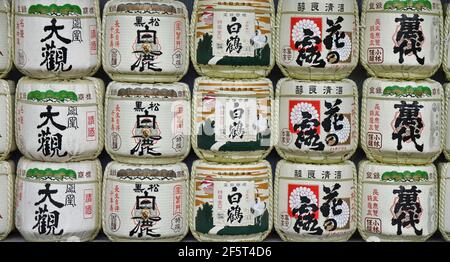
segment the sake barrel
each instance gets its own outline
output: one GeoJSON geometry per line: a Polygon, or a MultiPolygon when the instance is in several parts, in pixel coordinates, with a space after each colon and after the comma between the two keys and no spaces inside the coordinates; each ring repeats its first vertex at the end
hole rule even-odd
{"type": "Polygon", "coordinates": [[[339,0],[335,1],[323,0],[280,0],[278,4],[276,44],[276,55],[277,63],[285,76],[308,80],[339,80],[348,77],[359,62],[359,40],[358,36],[359,14],[357,0],[339,0]]]}
{"type": "Polygon", "coordinates": [[[246,80],[233,80],[211,79],[203,77],[196,79],[195,83],[193,101],[193,118],[192,143],[195,151],[200,158],[217,162],[252,162],[264,158],[272,150],[273,138],[271,133],[273,105],[272,106],[273,92],[272,82],[268,79],[246,80]]]}
{"type": "Polygon", "coordinates": [[[101,63],[101,32],[97,31],[101,28],[99,0],[14,0],[15,40],[15,65],[19,71],[28,76],[35,78],[57,78],[62,79],[83,77],[95,74],[101,63]]]}
{"type": "Polygon", "coordinates": [[[442,59],[443,27],[444,21],[441,0],[413,0],[409,1],[397,0],[364,0],[361,21],[362,28],[361,37],[361,62],[372,76],[388,78],[415,79],[423,79],[432,76],[439,69],[442,59]]]}
{"type": "Polygon", "coordinates": [[[446,84],[444,85],[445,95],[445,100],[444,105],[445,103],[444,115],[445,123],[441,126],[443,126],[443,131],[442,129],[444,141],[443,150],[445,156],[447,160],[450,160],[450,130],[449,126],[450,120],[449,122],[450,116],[449,109],[450,89],[450,84],[446,84]]]}
{"type": "Polygon", "coordinates": [[[103,228],[107,236],[114,241],[181,241],[188,232],[188,188],[189,170],[184,163],[154,166],[150,165],[130,165],[113,162],[108,165],[105,172],[103,195],[103,228]]]}
{"type": "Polygon", "coordinates": [[[284,158],[295,162],[318,163],[338,163],[348,159],[353,155],[358,146],[359,117],[358,112],[358,92],[356,84],[352,80],[311,82],[305,81],[300,81],[286,78],[278,81],[275,106],[276,132],[277,138],[275,144],[278,153],[284,158]]]}
{"type": "Polygon", "coordinates": [[[440,178],[439,182],[440,184],[439,199],[439,229],[443,236],[447,241],[450,241],[450,209],[449,205],[450,201],[450,171],[449,169],[450,163],[441,163],[439,167],[440,174],[440,178]]]}
{"type": "Polygon", "coordinates": [[[16,94],[16,139],[19,150],[28,158],[40,161],[59,162],[78,161],[96,158],[103,150],[104,140],[104,120],[103,105],[104,89],[102,80],[94,78],[86,78],[78,80],[36,80],[24,77],[19,81],[16,94]]]}
{"type": "Polygon", "coordinates": [[[252,242],[263,241],[272,230],[272,176],[270,164],[264,161],[247,164],[218,164],[200,160],[193,163],[191,182],[191,209],[190,224],[191,232],[198,241],[220,242],[252,242]]]}
{"type": "Polygon", "coordinates": [[[145,1],[121,0],[114,0],[107,3],[104,10],[103,45],[103,67],[111,78],[118,81],[139,82],[172,82],[179,81],[187,72],[189,64],[189,38],[188,33],[189,23],[187,7],[181,2],[170,0],[149,0],[145,1]]]}
{"type": "Polygon", "coordinates": [[[347,241],[356,230],[357,219],[356,178],[356,167],[352,162],[348,161],[338,164],[323,165],[307,164],[298,164],[283,160],[278,163],[276,172],[275,183],[274,205],[276,209],[274,216],[276,230],[283,240],[300,242],[315,241],[347,241]]]}
{"type": "Polygon", "coordinates": [[[211,77],[238,78],[256,78],[268,76],[276,61],[273,53],[274,43],[275,9],[273,0],[231,0],[227,1],[209,0],[195,0],[191,26],[191,55],[194,66],[199,74],[211,77]]]}
{"type": "Polygon", "coordinates": [[[10,152],[14,151],[16,148],[14,136],[14,125],[13,121],[14,107],[14,100],[15,86],[14,82],[10,81],[0,80],[0,143],[0,160],[4,160],[9,156],[10,152]]]}
{"type": "Polygon", "coordinates": [[[13,43],[12,34],[10,1],[6,0],[0,0],[0,35],[2,36],[0,39],[0,78],[2,78],[8,74],[11,69],[12,65],[12,45],[13,43]]]}
{"type": "Polygon", "coordinates": [[[0,196],[2,200],[0,203],[0,241],[6,238],[13,228],[14,223],[13,216],[14,194],[14,176],[13,176],[15,168],[13,162],[0,162],[0,196]]]}
{"type": "Polygon", "coordinates": [[[417,166],[380,164],[367,161],[360,162],[358,191],[359,205],[359,214],[358,229],[364,240],[371,242],[386,241],[425,241],[434,234],[437,228],[438,216],[438,206],[437,173],[434,165],[417,166]]]}
{"type": "Polygon", "coordinates": [[[361,124],[361,144],[369,159],[383,163],[408,164],[423,164],[432,163],[440,154],[442,150],[442,132],[444,108],[443,99],[443,90],[441,84],[432,80],[409,81],[369,78],[364,84],[361,124]]]}
{"type": "Polygon", "coordinates": [[[106,98],[106,148],[109,154],[115,159],[122,162],[139,163],[143,164],[156,163],[164,164],[181,161],[189,154],[190,150],[191,115],[190,92],[189,86],[183,83],[161,84],[137,84],[113,82],[108,87],[106,98]]]}
{"type": "Polygon", "coordinates": [[[16,186],[16,200],[15,223],[18,230],[27,241],[43,242],[54,241],[68,241],[73,242],[93,240],[99,232],[101,217],[100,211],[101,197],[101,166],[99,160],[82,162],[60,163],[38,162],[22,158],[18,164],[16,186]]]}

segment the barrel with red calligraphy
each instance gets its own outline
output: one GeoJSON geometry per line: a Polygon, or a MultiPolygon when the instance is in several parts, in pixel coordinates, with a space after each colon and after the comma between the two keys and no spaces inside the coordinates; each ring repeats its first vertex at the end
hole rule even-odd
{"type": "Polygon", "coordinates": [[[116,81],[139,82],[172,82],[179,81],[187,72],[190,60],[189,55],[189,15],[186,7],[182,2],[171,0],[146,0],[142,1],[130,0],[112,0],[107,3],[104,9],[103,40],[103,67],[110,77],[116,81]]]}
{"type": "Polygon", "coordinates": [[[0,39],[0,78],[2,78],[8,74],[12,67],[12,46],[13,44],[12,31],[11,14],[10,1],[6,0],[0,0],[0,35],[2,36],[0,39]]]}
{"type": "Polygon", "coordinates": [[[10,154],[10,153],[16,149],[15,141],[14,136],[14,120],[13,122],[14,114],[14,100],[15,86],[14,82],[10,81],[0,80],[0,143],[0,160],[5,160],[10,154]]]}
{"type": "Polygon", "coordinates": [[[15,226],[25,240],[36,242],[82,242],[94,240],[101,228],[101,185],[102,169],[99,160],[82,162],[60,163],[38,162],[22,158],[18,164],[15,191],[15,226]]]}
{"type": "Polygon", "coordinates": [[[382,164],[366,161],[360,163],[359,173],[358,196],[359,212],[358,229],[364,240],[369,242],[390,241],[425,241],[429,238],[436,232],[438,225],[438,194],[437,171],[434,165],[413,166],[411,165],[392,165],[382,164]]]}
{"type": "Polygon", "coordinates": [[[17,69],[27,76],[40,79],[55,78],[62,79],[83,77],[94,75],[101,65],[101,25],[99,0],[13,0],[13,6],[15,29],[15,47],[14,62],[17,69]]]}
{"type": "Polygon", "coordinates": [[[398,0],[364,0],[361,21],[362,28],[361,37],[361,62],[372,76],[388,78],[413,79],[422,79],[433,76],[441,64],[443,51],[444,33],[443,29],[444,21],[441,0],[412,0],[408,1],[398,0]]]}
{"type": "Polygon", "coordinates": [[[89,77],[77,80],[36,80],[25,77],[19,81],[16,93],[15,124],[17,146],[25,157],[41,161],[59,162],[78,161],[96,158],[103,150],[104,142],[104,118],[103,105],[104,89],[103,82],[99,79],[89,77]]]}
{"type": "Polygon", "coordinates": [[[106,235],[113,241],[180,241],[188,234],[189,192],[189,171],[187,166],[183,163],[164,165],[136,165],[122,164],[118,162],[112,162],[106,168],[103,187],[103,229],[106,235]]]}
{"type": "Polygon", "coordinates": [[[339,80],[348,77],[359,62],[359,39],[358,34],[359,16],[357,0],[279,0],[278,5],[276,45],[276,55],[277,63],[284,74],[289,77],[308,80],[339,80]]]}
{"type": "Polygon", "coordinates": [[[14,179],[15,167],[12,162],[3,162],[3,160],[0,164],[0,199],[3,201],[0,201],[0,241],[6,238],[11,231],[14,227],[13,211],[14,199],[14,179]]]}

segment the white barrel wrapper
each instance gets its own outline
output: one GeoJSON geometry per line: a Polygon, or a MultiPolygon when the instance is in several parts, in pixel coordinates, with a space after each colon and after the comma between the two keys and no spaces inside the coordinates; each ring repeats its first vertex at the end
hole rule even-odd
{"type": "Polygon", "coordinates": [[[118,161],[144,164],[177,162],[182,160],[189,154],[191,146],[190,142],[191,122],[191,98],[189,86],[183,83],[161,84],[135,84],[114,82],[109,85],[106,96],[106,149],[111,156],[118,161]]]}
{"type": "Polygon", "coordinates": [[[377,242],[380,241],[425,241],[434,234],[437,229],[438,217],[438,201],[437,172],[434,165],[416,166],[391,165],[379,164],[367,161],[360,162],[358,191],[359,215],[358,229],[364,240],[377,242]]]}
{"type": "Polygon", "coordinates": [[[189,26],[188,11],[183,3],[171,0],[152,0],[144,1],[122,0],[114,0],[107,3],[104,10],[103,47],[103,65],[106,72],[116,81],[141,82],[172,82],[179,81],[187,72],[190,60],[189,55],[189,39],[188,34],[189,26]]]}
{"type": "Polygon", "coordinates": [[[15,38],[15,64],[18,70],[28,76],[36,78],[77,78],[95,74],[101,63],[101,25],[99,5],[99,0],[13,0],[14,6],[15,38]]]}
{"type": "Polygon", "coordinates": [[[442,131],[444,124],[444,92],[440,83],[429,79],[417,81],[387,80],[371,78],[364,82],[361,119],[361,144],[369,159],[383,163],[416,164],[425,164],[432,163],[442,152],[442,131]]]}
{"type": "Polygon", "coordinates": [[[190,229],[196,239],[200,241],[235,242],[263,241],[272,230],[272,174],[270,165],[266,160],[249,164],[218,164],[200,160],[193,163],[190,189],[191,193],[190,214],[190,229]]]}
{"type": "Polygon", "coordinates": [[[0,160],[6,159],[12,151],[16,149],[15,141],[14,136],[14,125],[13,120],[14,116],[14,100],[15,86],[14,82],[10,81],[0,80],[0,143],[0,160]]]}
{"type": "Polygon", "coordinates": [[[11,19],[11,15],[10,0],[0,0],[0,35],[2,36],[0,39],[0,78],[2,78],[8,74],[11,69],[12,65],[12,46],[13,42],[12,33],[11,19]]]}
{"type": "Polygon", "coordinates": [[[14,196],[14,164],[11,162],[0,162],[0,216],[0,240],[6,238],[13,228],[14,222],[13,216],[14,196]]]}
{"type": "Polygon", "coordinates": [[[320,80],[339,80],[348,77],[359,62],[359,41],[358,34],[359,16],[357,0],[336,0],[331,2],[327,0],[279,0],[278,5],[276,47],[276,55],[277,63],[285,75],[294,78],[320,80]]]}
{"type": "Polygon", "coordinates": [[[113,162],[107,168],[105,172],[103,196],[103,229],[110,239],[114,241],[181,241],[188,232],[188,219],[189,171],[186,165],[182,163],[178,164],[153,166],[149,165],[139,165],[135,166],[113,162]]]}
{"type": "Polygon", "coordinates": [[[357,220],[356,177],[356,167],[350,160],[341,164],[325,165],[297,164],[283,160],[278,163],[275,180],[275,188],[274,203],[275,209],[274,219],[275,228],[284,241],[347,241],[356,230],[357,220]]]}
{"type": "Polygon", "coordinates": [[[230,0],[226,1],[214,0],[195,0],[191,26],[191,55],[194,66],[199,74],[211,77],[238,78],[255,78],[268,76],[275,63],[274,52],[274,41],[275,9],[273,0],[230,0]]]}
{"type": "Polygon", "coordinates": [[[224,80],[201,77],[196,79],[194,88],[193,105],[192,143],[195,151],[199,157],[209,161],[222,162],[252,162],[262,159],[271,151],[273,144],[273,138],[271,131],[273,124],[273,88],[271,80],[267,79],[245,80],[224,80]]]}
{"type": "Polygon", "coordinates": [[[372,76],[391,78],[423,79],[432,76],[439,69],[442,59],[443,27],[444,23],[441,0],[416,0],[412,1],[394,0],[364,0],[362,13],[361,54],[361,62],[372,76]]]}
{"type": "Polygon", "coordinates": [[[275,144],[276,149],[283,158],[296,162],[323,163],[337,163],[350,158],[354,153],[358,146],[359,117],[358,112],[358,92],[356,84],[350,80],[330,82],[316,82],[300,81],[286,78],[278,81],[275,105],[276,117],[277,121],[275,130],[277,138],[275,144]]]}
{"type": "Polygon", "coordinates": [[[89,241],[94,239],[100,230],[101,213],[101,166],[99,160],[91,161],[64,163],[66,164],[38,162],[32,161],[22,158],[19,162],[17,170],[17,176],[15,192],[16,199],[15,224],[17,229],[27,241],[89,241]]]}
{"type": "Polygon", "coordinates": [[[16,139],[19,150],[28,158],[40,161],[61,162],[95,159],[102,152],[104,141],[104,116],[103,108],[104,86],[101,80],[94,78],[86,78],[78,80],[34,80],[30,78],[22,78],[18,84],[16,95],[16,139]]]}

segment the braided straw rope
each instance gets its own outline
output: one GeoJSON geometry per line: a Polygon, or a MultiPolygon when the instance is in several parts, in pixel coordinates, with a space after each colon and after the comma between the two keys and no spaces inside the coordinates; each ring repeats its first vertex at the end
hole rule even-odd
{"type": "MultiPolygon", "coordinates": [[[[281,172],[282,165],[292,163],[285,160],[281,160],[277,165],[275,176],[275,180],[274,207],[274,225],[276,231],[283,241],[296,242],[317,242],[322,241],[333,242],[348,241],[356,231],[356,225],[353,223],[357,221],[350,220],[350,231],[343,235],[336,237],[331,234],[325,236],[317,237],[305,234],[299,234],[295,236],[285,232],[281,225],[279,221],[280,214],[278,212],[280,193],[280,181],[283,176],[281,172]]],[[[340,166],[351,165],[352,169],[353,177],[352,175],[353,185],[352,190],[356,189],[357,181],[357,174],[356,167],[352,161],[346,161],[336,165],[340,166]]],[[[357,197],[355,196],[353,203],[357,205],[357,197]]],[[[305,181],[301,179],[297,179],[297,181],[305,181]]],[[[352,214],[350,214],[350,219],[352,218],[352,214]]],[[[318,166],[325,166],[325,164],[321,164],[323,165],[318,166]]]]}
{"type": "MultiPolygon", "coordinates": [[[[18,71],[24,75],[29,76],[34,78],[45,79],[59,80],[70,79],[75,79],[80,77],[84,77],[91,76],[95,75],[100,68],[101,64],[101,59],[102,41],[101,30],[97,30],[97,60],[95,66],[91,68],[82,69],[77,72],[73,69],[70,73],[64,72],[58,72],[55,74],[51,72],[46,72],[42,71],[36,72],[30,72],[26,69],[20,66],[14,58],[14,64],[18,71]]],[[[99,0],[90,0],[94,2],[95,11],[95,15],[97,26],[96,28],[102,28],[102,23],[100,15],[100,5],[99,0]]],[[[16,9],[16,1],[20,0],[12,0],[12,25],[16,25],[16,17],[18,13],[16,9]]],[[[13,47],[12,47],[14,55],[13,57],[17,58],[16,55],[16,41],[12,41],[14,42],[13,47]]],[[[45,15],[43,16],[33,16],[36,17],[46,17],[45,15]]],[[[15,31],[14,29],[13,36],[16,35],[15,31]]]]}
{"type": "MultiPolygon", "coordinates": [[[[367,118],[368,114],[367,107],[370,86],[373,81],[391,81],[395,82],[404,80],[385,80],[378,78],[370,78],[364,81],[363,90],[363,95],[361,109],[361,117],[360,121],[361,125],[360,132],[360,137],[361,147],[365,152],[367,156],[372,162],[376,162],[396,164],[419,165],[429,164],[434,162],[438,158],[442,151],[443,145],[442,133],[442,129],[446,122],[445,117],[441,110],[441,130],[440,149],[436,152],[431,152],[427,155],[423,154],[419,157],[400,152],[394,154],[386,152],[382,149],[378,151],[367,148],[367,132],[368,134],[367,118]]],[[[441,98],[441,109],[446,108],[443,96],[441,98]]],[[[430,79],[426,79],[429,83],[436,84],[436,83],[440,85],[439,83],[435,81],[430,79]]]]}
{"type": "MultiPolygon", "coordinates": [[[[274,146],[278,154],[284,159],[294,162],[305,163],[322,164],[329,163],[327,164],[340,163],[351,158],[358,148],[359,132],[359,124],[353,125],[351,126],[356,128],[355,135],[351,134],[351,142],[352,148],[347,151],[339,152],[339,155],[334,152],[321,152],[320,155],[313,151],[309,150],[294,150],[284,149],[280,144],[280,127],[281,129],[280,120],[281,92],[287,81],[296,81],[287,77],[278,82],[276,90],[275,107],[274,116],[275,122],[273,130],[274,142],[274,146]]],[[[354,81],[348,79],[344,79],[339,82],[351,84],[353,89],[353,99],[355,104],[354,106],[356,110],[352,111],[356,114],[352,117],[352,121],[355,122],[359,119],[359,109],[358,105],[359,101],[358,92],[358,87],[354,81]]],[[[320,82],[320,84],[332,83],[339,83],[330,81],[328,82],[320,82]]],[[[317,100],[325,98],[323,96],[317,96],[317,100]]],[[[301,84],[303,81],[299,81],[301,84]]]]}
{"type": "MultiPolygon", "coordinates": [[[[360,46],[360,53],[361,63],[371,76],[375,76],[387,78],[412,79],[424,79],[432,76],[437,72],[440,67],[442,62],[443,50],[443,42],[444,22],[443,15],[442,6],[439,2],[440,11],[439,9],[439,26],[440,36],[439,57],[438,62],[434,65],[428,66],[424,66],[394,65],[368,65],[367,52],[368,48],[364,40],[365,33],[368,29],[366,25],[366,20],[368,7],[370,0],[363,0],[363,6],[361,18],[361,30],[360,37],[361,41],[360,46]]],[[[410,11],[405,11],[402,13],[410,13],[410,11]]]]}
{"type": "Polygon", "coordinates": [[[450,178],[448,175],[448,168],[450,164],[450,163],[441,163],[439,166],[440,175],[439,179],[440,183],[439,194],[439,230],[445,239],[446,241],[450,241],[450,233],[447,228],[446,230],[445,224],[448,219],[448,215],[446,212],[449,208],[445,206],[449,204],[447,202],[446,204],[447,188],[447,183],[450,178]]]}
{"type": "Polygon", "coordinates": [[[191,21],[191,26],[190,35],[191,39],[190,44],[190,49],[191,59],[195,69],[199,75],[217,78],[242,79],[252,79],[266,77],[272,70],[275,65],[274,49],[275,41],[275,6],[273,0],[270,0],[270,22],[272,31],[270,38],[270,66],[244,66],[222,65],[202,65],[197,62],[197,25],[200,2],[204,1],[206,0],[195,0],[194,3],[191,21]]]}
{"type": "MultiPolygon", "coordinates": [[[[6,38],[6,41],[8,41],[8,55],[6,58],[8,62],[6,68],[5,67],[3,71],[0,70],[0,78],[2,78],[6,77],[11,70],[12,69],[13,61],[12,63],[13,57],[13,50],[12,52],[13,44],[13,26],[11,19],[12,19],[11,14],[11,7],[8,0],[0,0],[0,5],[4,5],[6,10],[5,11],[7,18],[7,29],[8,33],[7,36],[2,36],[2,40],[6,38]]],[[[4,11],[0,11],[0,15],[5,13],[2,12],[4,11]]]]}
{"type": "Polygon", "coordinates": [[[448,138],[449,139],[448,135],[449,127],[449,123],[448,119],[450,116],[448,112],[449,108],[450,90],[450,84],[445,84],[444,87],[445,92],[444,105],[443,109],[441,126],[442,128],[442,138],[443,152],[447,160],[450,160],[450,146],[447,142],[448,138]]]}
{"type": "Polygon", "coordinates": [[[5,96],[6,100],[6,123],[3,123],[7,126],[6,139],[6,146],[3,152],[0,152],[0,162],[8,158],[10,154],[10,152],[15,151],[16,147],[14,139],[14,125],[12,124],[14,121],[14,114],[13,110],[14,108],[13,103],[15,88],[14,83],[11,81],[0,80],[0,91],[0,96],[5,96]],[[2,92],[3,89],[6,92],[2,92]]]}
{"type": "MultiPolygon", "coordinates": [[[[431,228],[429,234],[422,236],[409,236],[401,235],[403,236],[387,235],[382,233],[378,234],[374,234],[366,231],[364,224],[364,216],[362,211],[364,202],[363,197],[364,186],[367,182],[367,184],[372,184],[365,180],[366,167],[369,165],[377,165],[388,166],[394,168],[401,168],[401,165],[388,165],[375,163],[365,160],[359,163],[358,186],[358,230],[360,234],[365,241],[371,241],[394,242],[423,242],[430,238],[437,231],[438,221],[438,206],[431,206],[428,208],[433,208],[432,212],[433,212],[432,218],[433,228],[431,228]]],[[[418,185],[429,186],[433,187],[433,190],[435,193],[433,197],[432,203],[438,203],[438,183],[435,177],[434,180],[426,182],[416,183],[413,185],[418,185]]],[[[384,183],[377,183],[381,187],[384,185],[401,185],[401,183],[386,182],[384,183]]],[[[433,172],[437,175],[437,169],[433,164],[424,167],[433,167],[433,172]]],[[[418,167],[416,166],[409,166],[412,167],[418,167]]]]}
{"type": "Polygon", "coordinates": [[[442,42],[443,43],[442,48],[443,46],[443,61],[442,66],[448,80],[450,80],[449,56],[450,48],[450,6],[447,6],[446,16],[445,21],[445,25],[443,31],[444,38],[442,42]]]}
{"type": "MultiPolygon", "coordinates": [[[[273,91],[272,81],[264,78],[253,80],[236,80],[216,79],[205,77],[200,77],[195,80],[192,102],[192,111],[191,115],[192,119],[191,130],[191,139],[193,150],[199,158],[214,162],[227,163],[244,163],[253,162],[267,157],[273,149],[274,139],[274,133],[271,131],[270,146],[267,150],[247,151],[241,151],[237,152],[229,151],[216,151],[200,149],[198,146],[198,140],[197,136],[200,124],[196,122],[198,115],[196,114],[197,106],[197,102],[202,101],[201,96],[199,93],[199,83],[206,80],[221,81],[225,81],[225,83],[242,82],[250,83],[257,81],[263,81],[269,84],[270,99],[271,105],[270,109],[272,114],[270,121],[271,127],[275,127],[276,120],[273,116],[274,109],[275,109],[273,101],[274,96],[273,91]]],[[[236,95],[231,97],[240,97],[236,95]]]]}
{"type": "MultiPolygon", "coordinates": [[[[283,10],[284,1],[292,1],[290,0],[279,0],[278,5],[278,11],[276,19],[275,50],[275,54],[277,65],[285,76],[290,78],[308,80],[341,80],[349,76],[356,67],[358,63],[359,59],[359,9],[357,0],[353,0],[354,8],[354,24],[355,28],[353,32],[356,41],[352,43],[352,53],[351,64],[335,65],[325,68],[320,68],[296,66],[285,66],[282,60],[281,46],[280,42],[281,37],[282,19],[285,14],[283,10]]],[[[314,15],[328,15],[331,13],[321,13],[315,12],[314,15]]]]}
{"type": "Polygon", "coordinates": [[[6,220],[6,228],[2,229],[0,229],[0,241],[6,238],[12,230],[14,227],[14,176],[13,172],[14,168],[14,163],[11,161],[7,162],[0,162],[0,165],[4,165],[6,168],[6,174],[0,174],[0,176],[7,176],[7,187],[6,185],[7,193],[6,204],[7,208],[7,212],[5,216],[6,220]]]}
{"type": "MultiPolygon", "coordinates": [[[[198,241],[203,242],[263,242],[272,231],[273,227],[273,194],[272,171],[270,163],[264,160],[263,161],[252,163],[255,164],[263,164],[267,166],[267,179],[269,186],[269,194],[268,205],[267,210],[269,214],[269,226],[267,231],[261,233],[246,235],[233,235],[229,236],[223,235],[213,235],[200,233],[196,231],[195,220],[197,211],[195,203],[196,194],[196,190],[197,170],[198,166],[209,162],[203,160],[198,160],[193,163],[191,176],[190,191],[190,201],[189,224],[190,230],[192,234],[198,241]]],[[[232,176],[229,180],[225,177],[215,177],[211,179],[213,183],[217,178],[221,181],[232,181],[232,176]]],[[[216,164],[217,166],[228,167],[228,165],[212,163],[208,164],[216,164]]],[[[246,181],[255,179],[248,178],[246,181]]]]}
{"type": "MultiPolygon", "coordinates": [[[[116,236],[113,232],[110,231],[110,227],[108,225],[108,219],[107,214],[109,214],[108,210],[107,199],[107,186],[110,181],[114,181],[111,178],[111,170],[113,166],[117,164],[117,162],[110,162],[106,167],[103,179],[102,200],[103,204],[101,208],[103,215],[102,223],[104,232],[111,241],[118,242],[178,242],[182,241],[185,238],[189,231],[188,220],[189,222],[189,207],[185,208],[186,216],[185,214],[186,219],[183,220],[183,232],[175,237],[162,237],[151,239],[138,239],[130,237],[131,238],[124,238],[116,236]]],[[[182,181],[186,187],[186,191],[183,193],[186,194],[186,199],[189,204],[189,169],[185,164],[181,163],[182,168],[183,172],[187,175],[182,181]]],[[[169,184],[175,182],[180,182],[180,180],[175,181],[158,181],[159,184],[169,184]]],[[[131,181],[120,181],[123,183],[134,183],[131,181]]]]}
{"type": "MultiPolygon", "coordinates": [[[[189,56],[190,58],[189,49],[189,16],[186,7],[182,2],[171,0],[151,0],[154,2],[171,4],[172,3],[176,3],[184,6],[185,16],[185,28],[184,35],[186,38],[187,46],[184,50],[183,58],[184,58],[183,72],[174,74],[173,73],[165,74],[160,73],[154,74],[136,73],[134,74],[130,72],[129,73],[115,72],[110,70],[106,70],[108,63],[108,57],[106,54],[108,50],[106,39],[107,33],[106,24],[108,16],[125,16],[130,14],[113,13],[115,14],[110,13],[110,6],[119,2],[125,2],[118,0],[113,0],[107,2],[104,8],[102,31],[102,40],[103,44],[102,53],[102,63],[108,76],[115,81],[130,82],[143,82],[147,83],[170,82],[178,82],[187,74],[189,67],[189,56]]],[[[149,2],[149,0],[136,0],[135,2],[149,2]]],[[[153,17],[161,17],[161,14],[154,14],[153,17]]]]}

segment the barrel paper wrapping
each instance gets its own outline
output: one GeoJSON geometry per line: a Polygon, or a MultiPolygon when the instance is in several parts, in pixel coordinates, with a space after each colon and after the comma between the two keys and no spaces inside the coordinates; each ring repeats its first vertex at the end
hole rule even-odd
{"type": "Polygon", "coordinates": [[[358,147],[359,118],[358,113],[358,92],[356,84],[350,80],[331,82],[311,82],[286,79],[278,81],[275,108],[277,121],[275,130],[277,137],[275,144],[276,149],[283,158],[296,162],[319,163],[337,163],[350,158],[358,147]]]}
{"type": "Polygon", "coordinates": [[[0,0],[0,35],[2,36],[0,39],[0,78],[2,78],[9,73],[12,65],[12,44],[13,42],[12,35],[11,16],[10,1],[6,0],[0,0]]]}
{"type": "Polygon", "coordinates": [[[0,162],[0,199],[3,201],[0,201],[0,240],[6,238],[13,228],[14,223],[13,219],[14,191],[14,166],[12,162],[0,162]]]}
{"type": "Polygon", "coordinates": [[[200,158],[217,162],[252,162],[263,158],[272,150],[273,140],[271,130],[273,123],[273,107],[272,103],[273,95],[272,82],[268,79],[246,80],[224,80],[201,77],[196,79],[195,83],[193,101],[193,119],[192,142],[195,151],[200,158]]]}
{"type": "Polygon", "coordinates": [[[16,96],[16,139],[19,150],[28,158],[41,161],[62,162],[95,159],[103,149],[104,140],[103,105],[104,89],[102,80],[94,78],[86,78],[78,80],[62,80],[58,81],[40,80],[35,80],[28,78],[23,78],[19,81],[16,96]]]}
{"type": "Polygon", "coordinates": [[[110,239],[117,241],[181,241],[188,232],[188,200],[189,170],[185,164],[161,165],[156,166],[144,165],[133,166],[114,162],[106,168],[103,195],[103,229],[110,239]]]}
{"type": "Polygon", "coordinates": [[[340,80],[348,76],[359,62],[359,40],[358,35],[359,15],[357,1],[353,0],[280,0],[278,4],[276,45],[276,53],[277,63],[285,75],[294,78],[310,80],[340,80]]]}
{"type": "Polygon", "coordinates": [[[181,2],[169,0],[152,0],[144,1],[122,0],[108,1],[105,7],[103,37],[104,41],[103,62],[105,70],[114,80],[123,81],[146,82],[171,82],[178,81],[186,74],[189,64],[189,41],[188,32],[189,24],[187,7],[181,2]]]}
{"type": "Polygon", "coordinates": [[[275,10],[273,0],[231,0],[227,1],[213,0],[195,0],[191,26],[191,54],[194,66],[199,74],[214,77],[237,78],[253,78],[264,77],[269,74],[275,63],[273,52],[275,17],[275,10]]]}
{"type": "Polygon", "coordinates": [[[238,242],[245,241],[263,241],[272,230],[272,174],[270,164],[264,161],[247,164],[218,164],[200,160],[193,163],[191,183],[190,228],[195,238],[200,241],[238,242]]]}
{"type": "Polygon", "coordinates": [[[3,160],[9,156],[10,152],[16,149],[15,141],[14,136],[14,125],[13,121],[14,109],[14,100],[15,86],[14,82],[10,81],[0,80],[0,143],[0,160],[3,160]]]}
{"type": "Polygon", "coordinates": [[[74,78],[92,75],[97,71],[101,63],[100,56],[101,52],[100,31],[101,26],[99,4],[98,0],[14,0],[15,44],[15,64],[18,70],[28,76],[36,78],[74,78]]]}
{"type": "Polygon", "coordinates": [[[439,166],[440,175],[439,182],[440,186],[439,195],[439,228],[444,238],[448,241],[450,241],[450,205],[449,207],[450,199],[450,168],[449,170],[450,163],[441,163],[439,166]]]}
{"type": "Polygon", "coordinates": [[[159,84],[134,84],[114,82],[108,86],[106,104],[106,148],[108,152],[114,159],[124,162],[148,164],[149,163],[162,163],[177,162],[183,160],[190,152],[191,110],[190,88],[185,83],[159,84]]]}
{"type": "Polygon", "coordinates": [[[283,160],[278,163],[275,180],[275,188],[274,205],[276,209],[274,216],[276,229],[283,240],[294,241],[347,241],[356,230],[357,219],[356,178],[356,167],[352,162],[348,161],[341,164],[327,165],[297,164],[283,160]]]}
{"type": "Polygon", "coordinates": [[[101,194],[101,166],[99,160],[92,161],[76,162],[61,164],[55,163],[35,162],[22,158],[18,163],[16,186],[16,215],[15,219],[17,229],[27,241],[89,241],[95,238],[100,229],[101,216],[100,212],[101,194]]]}
{"type": "Polygon", "coordinates": [[[410,166],[377,164],[367,161],[363,161],[360,165],[358,190],[359,204],[359,215],[358,230],[366,241],[424,241],[433,235],[437,229],[438,215],[438,205],[437,172],[434,165],[416,166],[410,166]]]}
{"type": "Polygon", "coordinates": [[[375,161],[389,163],[422,164],[432,163],[440,154],[442,150],[442,131],[444,124],[444,117],[443,88],[438,82],[431,80],[416,81],[386,80],[371,78],[364,83],[361,124],[361,145],[370,159],[375,161]]]}
{"type": "Polygon", "coordinates": [[[443,27],[444,21],[441,0],[412,0],[408,1],[398,0],[364,0],[363,5],[361,43],[361,59],[362,63],[371,75],[380,77],[410,79],[423,79],[431,76],[439,69],[442,59],[443,27]]]}

